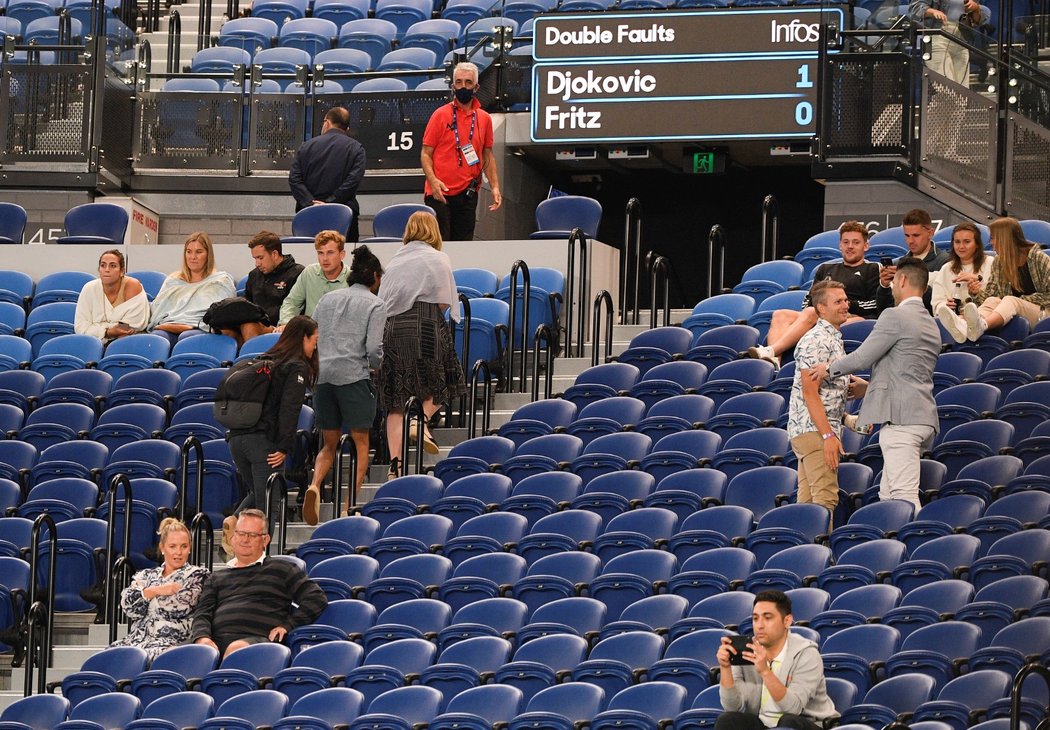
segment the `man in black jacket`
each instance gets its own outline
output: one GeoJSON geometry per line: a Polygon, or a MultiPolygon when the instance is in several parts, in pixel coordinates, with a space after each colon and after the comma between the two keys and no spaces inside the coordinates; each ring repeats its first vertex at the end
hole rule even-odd
{"type": "Polygon", "coordinates": [[[247,300],[258,305],[266,312],[271,326],[275,326],[279,323],[280,309],[282,303],[303,269],[303,265],[296,263],[292,255],[284,255],[280,237],[274,232],[262,231],[250,239],[248,244],[256,267],[248,275],[244,295],[247,300]]]}
{"type": "Polygon", "coordinates": [[[289,184],[296,203],[296,212],[309,206],[330,203],[343,203],[353,210],[353,219],[346,237],[346,241],[357,243],[359,236],[358,220],[360,210],[355,195],[365,172],[366,164],[366,153],[361,144],[348,135],[350,116],[345,108],[337,107],[330,110],[325,116],[320,135],[312,138],[300,146],[293,160],[289,176],[289,184]]]}

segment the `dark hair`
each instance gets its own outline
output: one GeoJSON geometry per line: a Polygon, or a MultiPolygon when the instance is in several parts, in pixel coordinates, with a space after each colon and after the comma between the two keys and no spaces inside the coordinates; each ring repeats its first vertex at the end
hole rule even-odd
{"type": "Polygon", "coordinates": [[[318,325],[312,318],[304,315],[296,315],[288,322],[277,341],[265,354],[270,357],[278,364],[294,360],[299,360],[303,362],[307,371],[307,386],[311,388],[316,381],[319,367],[318,356],[316,349],[311,357],[306,357],[302,347],[303,340],[317,331],[318,325]]]}
{"type": "Polygon", "coordinates": [[[929,213],[922,209],[912,209],[905,214],[902,221],[902,226],[911,225],[918,225],[930,228],[933,226],[932,219],[929,213]]]}
{"type": "Polygon", "coordinates": [[[249,240],[248,245],[250,249],[259,246],[263,246],[267,252],[271,253],[275,252],[283,256],[282,244],[280,237],[275,233],[268,231],[261,231],[249,240]]]}
{"type": "Polygon", "coordinates": [[[956,274],[961,272],[963,263],[954,248],[954,234],[962,231],[969,231],[973,234],[976,247],[972,263],[974,273],[978,273],[983,266],[986,255],[983,246],[983,241],[981,232],[975,223],[968,222],[963,222],[955,226],[952,232],[952,241],[948,251],[950,259],[951,266],[950,270],[956,274]]]}
{"type": "Polygon", "coordinates": [[[105,250],[100,256],[98,264],[101,266],[102,258],[107,255],[114,255],[118,260],[122,271],[126,270],[125,256],[120,250],[116,249],[105,250]]]}
{"type": "Polygon", "coordinates": [[[346,108],[340,107],[334,107],[327,112],[324,119],[334,126],[342,130],[348,130],[350,122],[350,115],[346,108]]]}
{"type": "Polygon", "coordinates": [[[792,605],[791,600],[784,592],[777,590],[769,590],[760,592],[756,595],[753,602],[753,606],[760,602],[769,602],[775,604],[779,613],[784,617],[792,614],[792,605]]]}
{"type": "Polygon", "coordinates": [[[929,281],[929,272],[922,260],[911,256],[907,256],[900,260],[897,265],[896,275],[902,275],[908,282],[910,286],[920,292],[925,292],[929,281]]]}
{"type": "Polygon", "coordinates": [[[369,287],[373,286],[376,276],[383,276],[383,268],[378,258],[364,244],[355,248],[352,252],[352,261],[348,281],[348,285],[360,284],[369,287]]]}

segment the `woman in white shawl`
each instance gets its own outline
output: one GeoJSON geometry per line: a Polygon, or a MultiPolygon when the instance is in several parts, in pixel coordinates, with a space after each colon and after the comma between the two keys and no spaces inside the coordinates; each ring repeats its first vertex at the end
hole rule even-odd
{"type": "MultiPolygon", "coordinates": [[[[416,212],[408,219],[403,240],[404,244],[387,265],[378,295],[386,307],[387,317],[383,339],[383,356],[379,374],[381,407],[387,411],[386,430],[391,457],[390,477],[398,477],[401,473],[398,455],[402,439],[405,401],[412,395],[422,399],[424,413],[429,420],[444,404],[464,393],[464,375],[443,313],[451,307],[451,317],[459,321],[458,300],[450,259],[441,251],[442,241],[436,218],[430,212],[416,212]]],[[[424,447],[429,453],[438,454],[438,447],[425,426],[422,437],[424,447]]]]}
{"type": "Polygon", "coordinates": [[[237,295],[233,277],[225,271],[215,271],[213,247],[208,235],[203,232],[191,233],[185,243],[182,269],[168,276],[152,304],[152,315],[147,328],[177,335],[198,327],[204,314],[212,303],[237,295]]]}
{"type": "Polygon", "coordinates": [[[90,335],[106,341],[145,330],[150,314],[148,298],[140,282],[136,279],[125,274],[125,255],[117,249],[104,251],[100,257],[98,266],[99,278],[85,284],[77,301],[74,320],[75,333],[90,335]]]}

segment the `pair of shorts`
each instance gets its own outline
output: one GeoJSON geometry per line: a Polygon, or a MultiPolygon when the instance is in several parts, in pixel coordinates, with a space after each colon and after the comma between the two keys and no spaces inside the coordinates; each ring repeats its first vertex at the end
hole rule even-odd
{"type": "Polygon", "coordinates": [[[316,426],[323,430],[333,430],[366,429],[371,428],[376,414],[376,393],[370,378],[343,385],[336,385],[328,383],[320,383],[315,386],[313,392],[313,404],[316,426]]]}

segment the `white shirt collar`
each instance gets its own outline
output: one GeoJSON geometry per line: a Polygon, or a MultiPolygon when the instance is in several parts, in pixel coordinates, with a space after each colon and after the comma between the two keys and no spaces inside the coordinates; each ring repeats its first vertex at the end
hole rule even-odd
{"type": "Polygon", "coordinates": [[[237,558],[235,557],[227,561],[226,565],[230,568],[246,567],[250,567],[253,565],[261,564],[265,560],[266,556],[265,551],[259,558],[252,563],[248,565],[244,566],[238,566],[237,558]]]}

